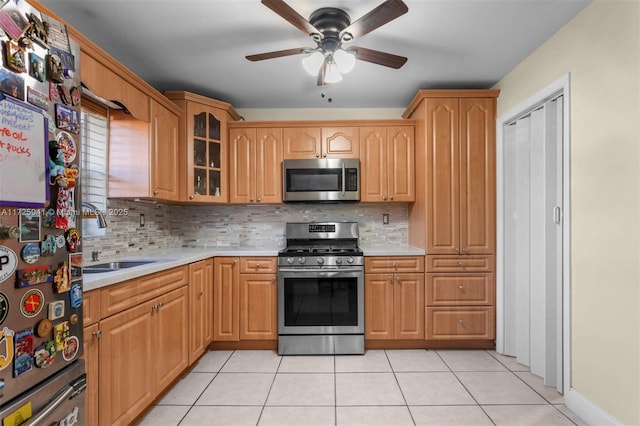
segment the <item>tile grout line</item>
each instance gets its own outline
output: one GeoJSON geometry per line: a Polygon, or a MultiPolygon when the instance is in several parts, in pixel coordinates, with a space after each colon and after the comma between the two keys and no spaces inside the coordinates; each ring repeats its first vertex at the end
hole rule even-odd
{"type": "Polygon", "coordinates": [[[258,426],[262,417],[263,414],[269,397],[272,390],[284,357],[283,356],[278,354],[279,360],[278,365],[274,374],[273,378],[266,395],[265,398],[264,402],[261,408],[260,413],[256,422],[256,426],[258,426]]]}
{"type": "Polygon", "coordinates": [[[397,377],[396,372],[390,359],[386,349],[384,351],[386,359],[390,366],[393,375],[399,390],[405,403],[404,405],[409,413],[411,420],[412,421],[414,426],[416,425],[416,422],[412,412],[407,401],[404,393],[397,377]]]}

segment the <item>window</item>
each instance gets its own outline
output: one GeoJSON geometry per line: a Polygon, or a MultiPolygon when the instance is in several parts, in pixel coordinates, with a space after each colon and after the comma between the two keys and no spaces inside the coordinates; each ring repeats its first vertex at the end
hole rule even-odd
{"type": "MultiPolygon", "coordinates": [[[[108,109],[83,97],[81,111],[81,124],[82,128],[81,151],[82,155],[81,164],[81,189],[82,201],[93,204],[102,211],[106,211],[107,183],[107,163],[108,153],[107,149],[108,137],[108,109]]],[[[98,236],[105,235],[105,229],[98,228],[96,220],[93,216],[83,219],[82,227],[84,236],[98,236]]]]}

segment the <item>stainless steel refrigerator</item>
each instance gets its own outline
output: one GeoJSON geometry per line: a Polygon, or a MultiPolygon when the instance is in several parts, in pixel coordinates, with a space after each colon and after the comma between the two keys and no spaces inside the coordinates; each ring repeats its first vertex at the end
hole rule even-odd
{"type": "Polygon", "coordinates": [[[82,354],[82,277],[80,169],[81,162],[80,105],[81,94],[79,46],[68,37],[64,24],[39,12],[25,0],[0,0],[0,39],[2,46],[0,66],[0,421],[2,425],[37,424],[84,425],[84,391],[86,384],[82,354]]]}

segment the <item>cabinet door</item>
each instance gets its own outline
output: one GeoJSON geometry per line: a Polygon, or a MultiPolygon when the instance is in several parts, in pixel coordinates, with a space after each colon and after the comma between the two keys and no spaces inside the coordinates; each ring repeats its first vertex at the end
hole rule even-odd
{"type": "Polygon", "coordinates": [[[462,253],[479,254],[488,254],[495,253],[495,98],[463,98],[459,101],[461,106],[460,119],[460,197],[460,244],[462,253]]]}
{"type": "Polygon", "coordinates": [[[388,180],[387,153],[386,128],[382,127],[362,127],[360,131],[361,189],[361,202],[386,202],[388,197],[388,180]]]}
{"type": "Polygon", "coordinates": [[[459,241],[459,222],[460,214],[459,201],[460,197],[459,192],[459,100],[455,98],[436,98],[426,100],[426,129],[427,159],[426,163],[427,215],[427,238],[426,251],[431,254],[452,254],[460,252],[459,241]]]}
{"type": "Polygon", "coordinates": [[[234,128],[229,131],[230,137],[230,158],[229,162],[230,180],[230,203],[240,203],[245,204],[255,201],[256,193],[256,162],[260,162],[256,157],[256,128],[234,128]]]}
{"type": "Polygon", "coordinates": [[[130,423],[155,399],[154,386],[156,364],[150,360],[155,360],[158,351],[165,348],[154,347],[153,336],[155,329],[152,316],[154,301],[150,301],[100,321],[102,336],[100,340],[99,355],[100,362],[99,371],[99,425],[125,425],[130,423]]]}
{"type": "Polygon", "coordinates": [[[283,155],[284,159],[310,159],[319,158],[321,154],[321,128],[310,127],[312,128],[283,128],[283,155]]]}
{"type": "Polygon", "coordinates": [[[158,199],[176,201],[180,198],[179,184],[179,140],[178,135],[179,117],[174,114],[155,101],[151,99],[151,130],[150,134],[151,144],[151,196],[158,199]]]}
{"type": "Polygon", "coordinates": [[[389,274],[365,274],[365,338],[373,340],[382,340],[393,339],[394,335],[394,294],[393,275],[389,274]]]}
{"type": "Polygon", "coordinates": [[[151,337],[154,342],[154,354],[147,360],[155,366],[155,391],[156,395],[167,387],[189,364],[188,319],[188,287],[184,286],[156,299],[155,310],[153,314],[154,325],[154,332],[151,337]]]}
{"type": "Polygon", "coordinates": [[[256,202],[275,204],[282,203],[282,161],[283,157],[282,134],[282,129],[278,128],[257,128],[255,153],[256,163],[255,175],[256,197],[256,202]]]}
{"type": "Polygon", "coordinates": [[[205,275],[206,279],[203,292],[204,304],[204,335],[205,349],[213,341],[213,319],[214,313],[213,295],[214,265],[213,259],[207,259],[205,266],[205,275]]]}
{"type": "Polygon", "coordinates": [[[189,323],[189,365],[193,364],[205,351],[208,344],[207,328],[211,313],[207,312],[209,308],[207,298],[212,293],[207,288],[212,278],[208,280],[207,268],[212,275],[212,269],[207,267],[212,261],[203,260],[189,265],[189,314],[190,318],[189,323]]]}
{"type": "Polygon", "coordinates": [[[274,274],[240,274],[240,340],[277,340],[277,290],[276,286],[277,276],[274,274]]]}
{"type": "Polygon", "coordinates": [[[425,306],[424,299],[424,274],[398,274],[394,276],[394,337],[399,340],[410,339],[424,339],[424,310],[425,306]]]}
{"type": "Polygon", "coordinates": [[[83,353],[82,357],[85,361],[85,370],[87,377],[86,400],[86,413],[85,417],[87,422],[87,426],[98,426],[98,413],[99,401],[98,397],[99,371],[99,324],[96,323],[83,329],[83,353]]]}
{"type": "Polygon", "coordinates": [[[337,127],[335,128],[322,128],[322,148],[321,150],[323,158],[359,158],[359,127],[337,127]]]}
{"type": "Polygon", "coordinates": [[[237,258],[221,257],[214,258],[214,323],[213,341],[239,341],[239,270],[237,258]]]}
{"type": "Polygon", "coordinates": [[[186,115],[187,125],[187,180],[187,200],[192,201],[202,201],[214,203],[226,203],[229,199],[226,168],[227,164],[226,125],[226,112],[194,102],[188,102],[186,115]]]}
{"type": "Polygon", "coordinates": [[[388,171],[388,197],[390,201],[403,202],[410,202],[415,201],[415,167],[414,162],[415,153],[413,127],[399,126],[387,128],[387,150],[386,154],[388,171]]]}

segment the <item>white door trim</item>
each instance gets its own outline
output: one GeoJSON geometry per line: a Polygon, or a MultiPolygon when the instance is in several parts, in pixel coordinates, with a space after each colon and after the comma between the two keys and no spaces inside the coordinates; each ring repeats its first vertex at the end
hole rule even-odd
{"type": "Polygon", "coordinates": [[[563,222],[562,249],[563,264],[562,317],[563,379],[563,394],[567,394],[571,387],[571,292],[571,261],[570,182],[570,74],[566,74],[558,80],[502,115],[496,121],[496,164],[497,204],[496,208],[497,220],[496,297],[496,349],[498,353],[504,352],[504,302],[504,174],[504,129],[507,124],[525,115],[545,102],[563,94],[563,175],[562,179],[563,195],[563,207],[562,218],[563,222]]]}

